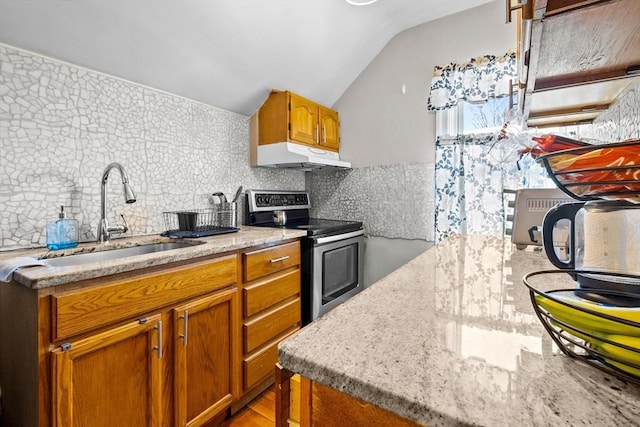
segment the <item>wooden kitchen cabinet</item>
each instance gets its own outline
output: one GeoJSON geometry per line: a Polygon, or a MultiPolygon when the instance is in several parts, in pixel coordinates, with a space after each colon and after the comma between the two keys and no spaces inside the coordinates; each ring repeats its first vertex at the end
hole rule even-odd
{"type": "Polygon", "coordinates": [[[124,426],[159,426],[163,425],[190,426],[202,425],[230,406],[234,398],[233,374],[237,341],[237,288],[233,286],[237,281],[237,255],[232,255],[200,262],[155,273],[141,275],[68,292],[58,292],[52,296],[54,311],[54,337],[66,337],[70,329],[77,333],[118,320],[115,310],[125,319],[128,310],[135,314],[140,310],[161,310],[159,314],[142,316],[126,325],[90,335],[86,338],[62,343],[53,352],[53,408],[57,426],[115,425],[124,426]],[[204,294],[172,308],[161,308],[199,294],[204,294]],[[173,399],[171,399],[171,383],[163,385],[163,378],[173,381],[173,399]],[[173,342],[173,353],[170,345],[163,345],[168,341],[173,342]],[[174,423],[170,408],[173,400],[174,423]]]}
{"type": "MultiPolygon", "coordinates": [[[[318,118],[319,116],[318,105],[311,101],[302,97],[292,93],[288,93],[289,111],[289,118],[288,122],[289,134],[289,139],[293,142],[303,143],[309,145],[314,145],[318,144],[318,118]]],[[[286,102],[287,92],[282,96],[274,97],[275,102],[286,102]]],[[[267,127],[280,124],[263,122],[263,126],[267,127]]],[[[270,105],[266,104],[264,108],[268,109],[270,105]]]]}
{"type": "Polygon", "coordinates": [[[174,376],[174,397],[177,426],[194,426],[203,424],[230,406],[235,397],[234,376],[234,358],[236,354],[237,334],[237,292],[234,288],[189,302],[173,309],[174,339],[174,376]]]}
{"type": "Polygon", "coordinates": [[[340,142],[339,135],[339,117],[338,112],[327,107],[319,106],[319,120],[320,132],[319,145],[328,150],[339,151],[340,142]]]}
{"type": "Polygon", "coordinates": [[[299,375],[285,370],[278,365],[276,369],[276,427],[310,427],[314,426],[331,427],[354,426],[424,427],[424,426],[381,408],[299,375]]]}
{"type": "Polygon", "coordinates": [[[300,248],[298,240],[246,249],[41,289],[31,289],[15,282],[0,285],[0,378],[2,386],[3,425],[27,427],[64,426],[185,426],[216,425],[227,415],[229,408],[239,410],[260,386],[273,384],[278,342],[300,328],[300,248]]]}
{"type": "Polygon", "coordinates": [[[603,111],[609,108],[626,89],[638,81],[640,70],[640,2],[636,0],[531,0],[523,5],[523,15],[533,19],[521,19],[522,55],[520,66],[520,109],[529,127],[559,126],[592,122],[603,111]]]}
{"type": "Polygon", "coordinates": [[[277,361],[277,347],[279,342],[301,328],[300,273],[300,243],[295,242],[261,248],[253,248],[242,252],[241,316],[242,334],[241,358],[242,362],[242,385],[243,402],[254,397],[274,382],[274,368],[277,361]]]}
{"type": "Polygon", "coordinates": [[[162,357],[162,318],[157,314],[104,331],[57,348],[52,353],[52,393],[54,425],[69,427],[126,425],[135,426],[162,426],[162,389],[163,385],[161,369],[162,357]]]}
{"type": "Polygon", "coordinates": [[[33,291],[17,283],[7,284],[0,289],[0,331],[2,338],[0,357],[5,425],[34,426],[153,426],[200,425],[224,411],[232,403],[239,378],[237,310],[238,253],[203,258],[33,291]],[[179,346],[186,331],[182,317],[187,311],[191,313],[189,338],[192,344],[187,350],[179,346]],[[9,325],[20,325],[21,334],[12,331],[9,325]],[[17,364],[23,367],[14,373],[10,369],[17,364]]]}
{"type": "Polygon", "coordinates": [[[340,144],[339,127],[339,116],[337,111],[321,105],[289,91],[283,91],[273,90],[258,111],[258,144],[261,145],[282,142],[292,142],[337,152],[340,144]]]}

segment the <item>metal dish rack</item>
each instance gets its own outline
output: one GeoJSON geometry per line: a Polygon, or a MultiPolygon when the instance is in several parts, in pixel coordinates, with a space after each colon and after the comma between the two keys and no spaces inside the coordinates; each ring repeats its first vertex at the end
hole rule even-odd
{"type": "Polygon", "coordinates": [[[161,235],[174,238],[194,238],[237,232],[237,202],[217,204],[212,208],[195,209],[180,211],[163,212],[165,230],[161,235]]]}
{"type": "MultiPolygon", "coordinates": [[[[626,328],[626,332],[637,330],[637,334],[632,335],[640,340],[640,323],[593,310],[570,303],[570,300],[557,298],[560,294],[574,293],[578,295],[582,292],[612,298],[630,298],[638,301],[638,310],[640,314],[640,295],[636,294],[602,289],[582,289],[578,288],[560,289],[544,292],[535,288],[530,282],[533,277],[542,275],[603,274],[603,271],[563,270],[546,270],[527,273],[523,279],[524,283],[529,289],[531,301],[535,312],[545,329],[563,353],[568,356],[582,361],[608,373],[629,381],[640,384],[640,375],[628,371],[634,370],[640,373],[640,348],[632,347],[621,342],[608,339],[614,333],[606,334],[601,332],[588,330],[584,328],[560,319],[546,308],[541,306],[536,296],[541,296],[556,304],[560,304],[568,309],[567,314],[574,310],[576,314],[585,313],[611,325],[626,328]],[[619,357],[620,350],[635,357],[632,362],[628,357],[623,358],[619,357]],[[601,349],[602,345],[608,345],[608,354],[601,349]],[[615,349],[615,354],[611,354],[611,349],[615,349]]],[[[609,276],[640,280],[640,276],[607,272],[609,276]]],[[[540,280],[547,281],[554,280],[547,277],[540,280]]]]}
{"type": "Polygon", "coordinates": [[[541,156],[537,160],[543,164],[550,177],[559,188],[574,199],[585,201],[607,199],[624,199],[636,203],[640,203],[640,140],[625,142],[593,145],[558,151],[541,156]],[[580,167],[559,170],[555,163],[562,159],[588,155],[598,150],[615,150],[624,151],[627,155],[630,147],[638,152],[634,154],[635,164],[621,166],[593,167],[580,167]]]}

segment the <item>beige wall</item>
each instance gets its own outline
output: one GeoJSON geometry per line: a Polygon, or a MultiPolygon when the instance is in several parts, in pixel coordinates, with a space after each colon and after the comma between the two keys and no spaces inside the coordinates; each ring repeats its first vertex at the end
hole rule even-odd
{"type": "Polygon", "coordinates": [[[505,25],[504,0],[497,0],[487,4],[414,27],[401,33],[392,39],[346,91],[333,107],[339,111],[341,119],[341,158],[352,162],[354,167],[419,162],[434,163],[435,115],[427,112],[426,108],[433,66],[458,61],[486,54],[501,55],[516,46],[516,23],[505,25]],[[406,85],[406,93],[401,92],[402,85],[406,85]]]}

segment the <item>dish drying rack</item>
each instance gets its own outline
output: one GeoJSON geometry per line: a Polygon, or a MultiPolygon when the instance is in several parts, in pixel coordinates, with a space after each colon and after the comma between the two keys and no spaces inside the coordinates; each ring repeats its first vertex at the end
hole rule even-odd
{"type": "Polygon", "coordinates": [[[213,208],[205,208],[180,211],[175,211],[163,212],[163,217],[165,230],[161,235],[174,238],[195,238],[236,232],[240,229],[237,226],[237,203],[233,202],[216,204],[213,208]]]}
{"type": "Polygon", "coordinates": [[[634,161],[636,157],[640,160],[640,140],[606,144],[591,145],[558,151],[540,156],[537,160],[541,162],[558,188],[573,198],[580,201],[624,199],[633,203],[640,203],[640,161],[634,161]],[[602,166],[598,164],[598,155],[604,152],[599,150],[606,150],[611,153],[619,152],[622,159],[631,151],[638,150],[632,154],[634,158],[625,165],[602,166]],[[592,161],[592,165],[579,167],[570,167],[561,168],[557,166],[573,159],[583,160],[587,158],[592,161]]]}
{"type": "MultiPolygon", "coordinates": [[[[570,299],[558,298],[563,293],[567,293],[579,295],[583,294],[613,299],[618,298],[627,298],[638,302],[637,308],[640,312],[640,295],[624,292],[601,289],[579,288],[557,289],[545,292],[536,289],[530,282],[533,277],[542,275],[593,274],[603,274],[603,271],[563,270],[546,270],[528,273],[523,277],[524,284],[528,287],[532,304],[535,312],[545,329],[564,354],[572,358],[578,359],[605,372],[640,385],[640,346],[632,347],[623,341],[615,341],[606,337],[627,336],[630,330],[636,333],[632,336],[640,341],[640,323],[586,308],[580,305],[572,304],[570,299]],[[566,313],[563,320],[546,308],[541,306],[536,296],[541,296],[557,304],[561,304],[569,315],[575,310],[574,316],[578,316],[582,313],[590,316],[594,316],[593,320],[605,322],[615,327],[626,328],[620,330],[628,333],[604,333],[600,331],[586,330],[587,328],[568,323],[566,313]],[[624,352],[624,357],[620,357],[620,352],[624,352]],[[608,346],[607,350],[603,350],[604,345],[608,346]]],[[[605,274],[639,280],[640,276],[609,272],[605,274]]],[[[542,281],[550,280],[545,277],[542,281]]]]}

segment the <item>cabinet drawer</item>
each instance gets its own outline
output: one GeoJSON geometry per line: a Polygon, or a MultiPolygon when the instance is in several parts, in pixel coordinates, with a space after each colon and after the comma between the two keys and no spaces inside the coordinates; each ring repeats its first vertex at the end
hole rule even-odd
{"type": "Polygon", "coordinates": [[[54,341],[68,337],[157,309],[163,306],[234,284],[237,276],[237,255],[228,256],[173,268],[162,271],[114,281],[101,286],[96,286],[89,289],[80,289],[52,296],[52,340],[54,341]]]}
{"type": "Polygon", "coordinates": [[[263,281],[244,287],[243,292],[244,309],[243,313],[245,317],[249,317],[287,298],[300,293],[300,270],[296,269],[278,277],[263,281]]]}
{"type": "Polygon", "coordinates": [[[268,376],[274,373],[275,365],[278,360],[278,343],[290,336],[301,328],[297,327],[285,336],[277,338],[277,340],[255,354],[243,360],[244,380],[244,384],[243,385],[245,390],[249,389],[258,384],[268,376]]]}
{"type": "Polygon", "coordinates": [[[243,253],[243,265],[244,281],[247,282],[300,264],[300,246],[298,241],[291,243],[243,253]]]}
{"type": "Polygon", "coordinates": [[[277,342],[272,345],[267,347],[250,358],[244,359],[243,363],[244,373],[244,388],[249,389],[257,384],[270,374],[274,372],[275,365],[278,360],[278,344],[277,342]]]}
{"type": "Polygon", "coordinates": [[[293,326],[300,323],[301,319],[301,311],[300,297],[276,309],[244,324],[244,349],[245,353],[250,352],[269,341],[293,326]]]}

